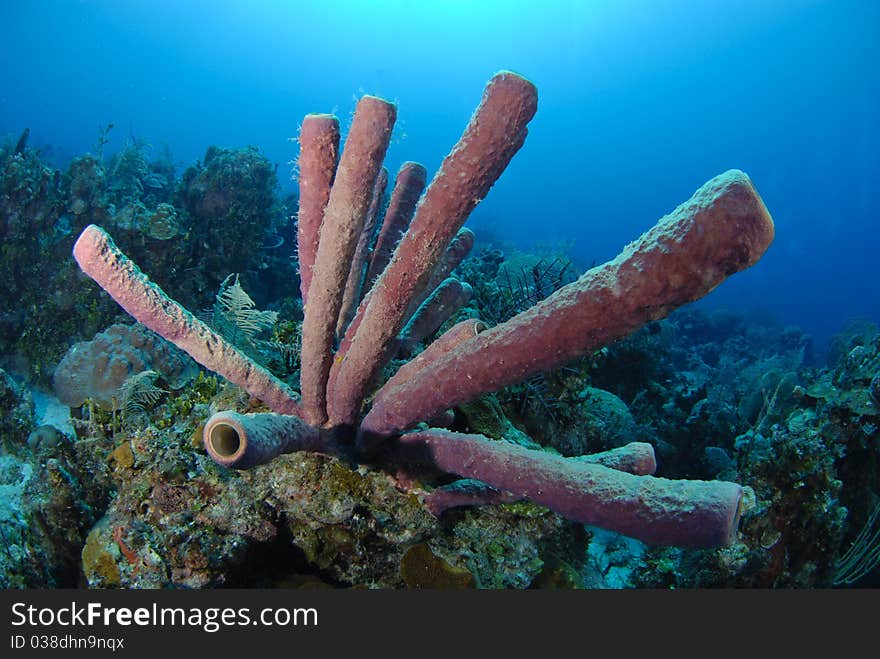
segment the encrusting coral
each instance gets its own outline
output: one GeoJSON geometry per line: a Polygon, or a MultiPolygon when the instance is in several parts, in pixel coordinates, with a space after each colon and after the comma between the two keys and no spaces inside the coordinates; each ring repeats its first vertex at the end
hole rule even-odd
{"type": "Polygon", "coordinates": [[[337,166],[338,122],[326,115],[309,115],[303,125],[300,160],[303,211],[299,237],[305,311],[301,374],[302,402],[292,389],[240,352],[162,292],[95,226],[86,227],[73,249],[78,265],[139,321],[264,402],[274,414],[217,414],[206,423],[203,435],[206,449],[220,464],[247,468],[293,450],[347,452],[369,461],[381,445],[402,460],[415,459],[466,478],[474,478],[511,495],[530,499],[576,521],[619,531],[652,544],[710,547],[730,543],[739,519],[742,488],[733,482],[672,480],[623,471],[632,462],[620,461],[615,468],[486,438],[431,428],[407,432],[474,398],[585,355],[710,292],[728,276],[754,264],[773,240],[773,222],[747,175],[734,169],[714,178],[611,262],[592,269],[530,309],[488,330],[476,320],[459,323],[406,366],[406,377],[394,376],[371,396],[379,373],[398,348],[397,339],[414,311],[413,304],[431,295],[440,265],[468,216],[493,185],[526,138],[527,125],[537,109],[537,90],[527,79],[508,71],[493,76],[466,130],[419,201],[390,261],[363,297],[350,323],[338,323],[351,262],[369,263],[357,250],[369,247],[370,240],[361,240],[396,113],[394,105],[372,96],[361,99],[337,166]],[[367,400],[372,408],[362,417],[367,400]],[[344,337],[334,336],[345,325],[344,337]],[[334,339],[342,338],[334,354],[334,339]]]}

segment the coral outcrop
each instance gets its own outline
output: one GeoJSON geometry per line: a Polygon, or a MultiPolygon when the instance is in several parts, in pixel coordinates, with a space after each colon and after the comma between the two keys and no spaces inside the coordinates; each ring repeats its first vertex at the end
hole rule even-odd
{"type": "Polygon", "coordinates": [[[198,370],[195,364],[188,356],[160,337],[140,325],[115,324],[95,336],[91,341],[75,343],[56,368],[54,375],[55,392],[61,402],[68,407],[77,407],[90,399],[107,410],[118,409],[122,401],[121,388],[128,378],[148,370],[155,371],[171,389],[180,389],[196,377],[198,370]]]}

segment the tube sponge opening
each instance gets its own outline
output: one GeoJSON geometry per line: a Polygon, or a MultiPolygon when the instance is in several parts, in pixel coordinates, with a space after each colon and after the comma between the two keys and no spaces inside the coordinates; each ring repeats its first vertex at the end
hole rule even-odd
{"type": "Polygon", "coordinates": [[[206,422],[203,432],[203,443],[208,454],[217,463],[228,468],[245,469],[266,463],[282,454],[302,450],[320,450],[324,448],[319,430],[308,425],[300,417],[268,413],[242,414],[231,411],[217,412],[206,422]]]}
{"type": "Polygon", "coordinates": [[[232,457],[243,448],[241,438],[237,430],[234,426],[224,423],[219,423],[211,428],[208,440],[214,453],[224,457],[232,457]]]}

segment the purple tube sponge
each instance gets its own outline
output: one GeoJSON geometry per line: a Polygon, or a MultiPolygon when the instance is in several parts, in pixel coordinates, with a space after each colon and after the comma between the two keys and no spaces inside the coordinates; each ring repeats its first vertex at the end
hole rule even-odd
{"type": "Polygon", "coordinates": [[[531,82],[512,72],[501,72],[492,77],[485,90],[480,104],[459,141],[446,158],[419,203],[409,229],[399,243],[389,264],[358,311],[352,323],[357,329],[345,354],[333,360],[334,375],[327,393],[327,415],[332,425],[351,426],[355,424],[364,398],[392,343],[408,319],[409,303],[423,292],[448,245],[479,201],[483,199],[525,140],[528,123],[537,111],[537,90],[531,82]]]}
{"type": "Polygon", "coordinates": [[[197,362],[243,388],[266,403],[273,411],[284,414],[302,415],[297,394],[282,381],[241,352],[171,298],[118,249],[108,234],[96,225],[89,225],[83,231],[74,246],[73,253],[81,269],[99,284],[129,314],[144,325],[189,354],[197,362]]]}
{"type": "Polygon", "coordinates": [[[444,471],[479,480],[504,492],[520,495],[559,513],[570,520],[615,531],[653,545],[712,547],[730,544],[739,520],[742,489],[738,484],[721,481],[674,480],[630,474],[603,466],[526,448],[504,441],[494,441],[480,435],[470,435],[440,430],[405,433],[397,441],[401,447],[422,452],[422,458],[444,471]]]}
{"type": "Polygon", "coordinates": [[[493,76],[471,121],[416,205],[424,180],[424,169],[412,163],[402,168],[376,249],[369,290],[359,305],[337,351],[332,350],[345,288],[371,201],[378,200],[376,184],[396,113],[393,104],[368,96],[360,101],[337,167],[338,126],[334,117],[314,114],[303,123],[301,232],[298,239],[306,282],[301,374],[302,408],[294,391],[226,342],[161,291],[122,254],[99,227],[86,227],[73,250],[80,266],[134,317],[191,355],[198,362],[244,388],[281,415],[216,414],[205,428],[205,447],[216,462],[238,468],[253,467],[289,450],[333,451],[332,436],[350,442],[349,430],[358,429],[358,447],[365,460],[378,443],[390,438],[398,459],[416,453],[443,471],[482,481],[506,497],[526,497],[576,521],[615,530],[652,544],[706,547],[728,544],[736,529],[742,492],[736,483],[661,479],[648,475],[655,467],[653,452],[637,445],[605,455],[567,458],[501,441],[434,429],[394,436],[427,420],[454,420],[450,408],[600,348],[710,292],[727,277],[757,262],[774,238],[773,222],[747,175],[734,169],[713,179],[610,262],[589,271],[532,308],[491,329],[474,320],[457,324],[405,365],[376,393],[372,387],[417,302],[427,296],[473,245],[473,235],[461,226],[524,142],[537,105],[537,91],[528,80],[507,71],[493,76]],[[414,218],[398,243],[396,239],[415,206],[414,218]],[[372,401],[372,410],[361,420],[364,402],[372,401]],[[397,245],[386,268],[381,267],[395,241],[397,245]]]}
{"type": "Polygon", "coordinates": [[[396,116],[396,105],[379,98],[365,95],[359,101],[343,150],[324,212],[302,327],[301,368],[301,389],[303,410],[308,421],[316,426],[326,421],[326,383],[333,359],[332,349],[350,266],[369,210],[396,116]]]}
{"type": "Polygon", "coordinates": [[[298,256],[303,306],[307,303],[309,289],[318,246],[319,234],[325,207],[328,201],[337,166],[340,138],[339,121],[334,115],[310,114],[302,122],[299,136],[300,152],[298,161],[299,171],[299,194],[297,224],[298,256]]]}
{"type": "Polygon", "coordinates": [[[337,323],[336,332],[338,337],[344,336],[345,331],[352,319],[362,296],[366,272],[376,235],[376,223],[380,213],[383,199],[388,180],[388,171],[383,167],[377,179],[372,199],[367,214],[365,222],[350,265],[350,269],[343,296],[342,305],[337,323]]]}
{"type": "Polygon", "coordinates": [[[203,442],[206,450],[213,460],[219,464],[230,468],[245,469],[266,463],[282,454],[305,450],[320,451],[323,447],[319,430],[309,425],[298,417],[268,413],[242,414],[230,411],[215,413],[205,425],[203,432],[203,442]]]}
{"type": "Polygon", "coordinates": [[[470,301],[473,291],[470,285],[451,277],[444,280],[420,306],[404,328],[398,338],[399,350],[406,354],[411,353],[418,344],[435,333],[440,327],[445,322],[470,301]]]}
{"type": "MultiPolygon", "coordinates": [[[[464,506],[491,505],[522,500],[524,496],[499,490],[481,481],[465,478],[437,488],[423,497],[423,501],[428,509],[437,517],[447,509],[464,506]]],[[[565,459],[600,465],[637,475],[649,475],[654,473],[656,463],[653,448],[649,443],[634,442],[608,451],[565,459]]]]}
{"type": "Polygon", "coordinates": [[[731,170],[705,183],[690,199],[660,221],[613,260],[591,270],[531,308],[469,340],[395,389],[393,397],[377,393],[375,404],[360,426],[362,444],[367,447],[383,436],[391,436],[440,411],[468,401],[480,395],[523,380],[536,373],[552,369],[624,337],[650,321],[662,318],[678,307],[706,295],[729,276],[756,263],[774,238],[774,225],[767,210],[749,178],[741,171],[731,170]]]}
{"type": "Polygon", "coordinates": [[[379,232],[366,276],[366,284],[368,288],[381,274],[390,260],[395,248],[411,222],[418,200],[426,184],[427,171],[421,164],[414,162],[405,162],[398,171],[387,209],[379,232]]]}

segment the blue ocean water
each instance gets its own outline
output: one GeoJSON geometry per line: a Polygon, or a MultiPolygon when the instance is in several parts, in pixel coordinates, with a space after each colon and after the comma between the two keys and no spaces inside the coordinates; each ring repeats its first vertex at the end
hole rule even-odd
{"type": "Polygon", "coordinates": [[[131,136],[169,147],[182,168],[202,157],[207,147],[256,145],[279,166],[283,185],[293,190],[297,124],[307,112],[335,112],[346,122],[359,95],[370,92],[399,102],[399,122],[387,162],[391,172],[404,160],[420,160],[432,175],[461,132],[491,74],[507,68],[529,77],[539,88],[539,109],[524,147],[467,225],[528,247],[535,242],[564,244],[582,266],[609,259],[712,176],[735,166],[750,174],[776,221],[777,239],[759,265],[721,285],[704,304],[767,316],[804,328],[820,345],[853,318],[880,321],[876,280],[878,247],[876,198],[880,169],[880,2],[740,0],[728,2],[555,0],[338,1],[331,3],[288,1],[37,0],[26,2],[0,1],[0,134],[14,137],[29,126],[32,141],[59,164],[94,147],[100,127],[113,123],[109,151],[131,136]]]}

